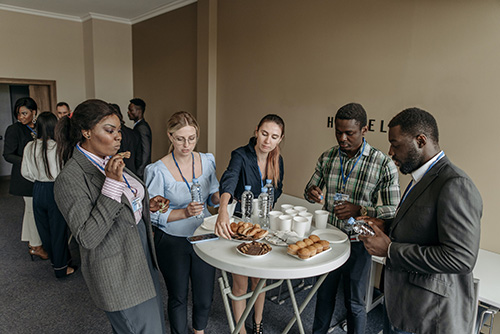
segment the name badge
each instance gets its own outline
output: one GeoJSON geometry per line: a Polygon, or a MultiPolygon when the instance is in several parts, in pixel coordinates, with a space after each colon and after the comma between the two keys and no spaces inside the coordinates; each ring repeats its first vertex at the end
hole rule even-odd
{"type": "Polygon", "coordinates": [[[132,202],[132,206],[134,213],[140,210],[142,210],[142,202],[140,198],[135,198],[132,202]]]}

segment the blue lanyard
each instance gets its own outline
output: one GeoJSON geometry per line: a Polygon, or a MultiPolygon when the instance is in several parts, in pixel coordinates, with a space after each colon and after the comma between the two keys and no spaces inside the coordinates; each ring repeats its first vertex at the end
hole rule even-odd
{"type": "MultiPolygon", "coordinates": [[[[190,192],[191,190],[191,188],[185,177],[184,177],[182,172],[175,158],[174,152],[172,150],[172,156],[177,168],[180,173],[180,174],[187,186],[189,190],[190,192]]],[[[192,166],[193,180],[195,177],[195,170],[194,161],[194,157],[193,153],[191,153],[192,157],[192,166]]]]}
{"type": "Polygon", "coordinates": [[[263,182],[262,175],[260,168],[258,164],[258,161],[257,164],[259,172],[260,180],[261,184],[261,188],[265,187],[264,186],[263,182]]]}
{"type": "Polygon", "coordinates": [[[343,165],[343,161],[341,151],[339,146],[339,150],[340,166],[341,171],[342,183],[342,193],[346,192],[345,191],[346,184],[349,177],[353,171],[358,162],[363,154],[366,142],[364,138],[363,139],[363,145],[362,150],[359,156],[355,162],[353,166],[347,175],[348,176],[344,176],[343,165]]]}
{"type": "Polygon", "coordinates": [[[29,129],[32,133],[33,138],[35,138],[37,134],[35,130],[30,127],[26,124],[25,126],[29,129]],[[34,137],[33,135],[34,133],[34,137]]]}
{"type": "MultiPolygon", "coordinates": [[[[398,206],[398,208],[400,207],[405,200],[406,198],[413,189],[417,184],[418,183],[413,184],[413,178],[406,188],[402,198],[398,206]]],[[[426,171],[422,177],[422,179],[432,167],[444,156],[444,152],[445,151],[441,152],[435,161],[428,167],[426,171]]]]}
{"type": "MultiPolygon", "coordinates": [[[[77,145],[76,148],[83,154],[96,166],[104,172],[105,172],[105,169],[97,162],[88,155],[77,145]]],[[[130,185],[123,172],[122,176],[127,186],[132,192],[135,197],[137,193],[137,189],[135,192],[134,190],[130,185]]]]}

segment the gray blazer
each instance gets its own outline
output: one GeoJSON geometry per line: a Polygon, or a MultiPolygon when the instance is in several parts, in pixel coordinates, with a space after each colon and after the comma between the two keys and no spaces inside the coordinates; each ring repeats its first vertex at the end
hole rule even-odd
{"type": "Polygon", "coordinates": [[[477,258],[480,238],[480,221],[482,213],[482,199],[471,179],[461,170],[444,157],[427,173],[408,195],[390,225],[389,236],[392,241],[385,271],[385,290],[386,306],[391,323],[399,329],[410,332],[435,334],[448,333],[470,333],[475,320],[473,316],[473,269],[477,258]]]}
{"type": "MultiPolygon", "coordinates": [[[[120,203],[100,193],[105,180],[105,175],[97,168],[78,150],[74,150],[73,156],[67,163],[55,181],[55,200],[69,227],[79,245],[82,264],[82,272],[93,300],[98,307],[109,312],[123,310],[139,304],[156,296],[155,286],[152,279],[131,206],[124,194],[120,203]]],[[[148,235],[148,241],[153,264],[158,268],[155,252],[149,213],[149,197],[145,186],[145,197],[143,201],[143,218],[148,235]]],[[[127,172],[144,185],[138,178],[127,170],[127,172]]]]}

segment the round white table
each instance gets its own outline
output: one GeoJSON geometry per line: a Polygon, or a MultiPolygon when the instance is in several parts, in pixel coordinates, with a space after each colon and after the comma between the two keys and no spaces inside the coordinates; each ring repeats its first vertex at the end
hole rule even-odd
{"type": "MultiPolygon", "coordinates": [[[[287,247],[272,245],[272,252],[260,257],[251,257],[242,255],[237,252],[236,247],[242,242],[221,239],[213,241],[198,243],[194,245],[194,249],[200,258],[209,264],[221,270],[223,275],[219,280],[230,328],[233,333],[238,333],[259,294],[280,285],[286,279],[295,315],[282,333],[287,333],[297,320],[300,332],[304,334],[300,314],[326,277],[329,272],[339,267],[346,262],[350,254],[350,242],[347,240],[341,243],[330,243],[331,250],[319,254],[307,260],[301,260],[287,254],[287,247]],[[252,277],[262,278],[254,291],[244,296],[233,296],[227,280],[226,272],[252,277]],[[321,275],[301,306],[297,306],[292,287],[291,279],[307,278],[321,275]],[[227,298],[228,294],[231,299],[243,299],[250,298],[245,311],[235,328],[232,320],[231,309],[227,298]],[[281,281],[264,288],[266,279],[276,279],[281,281]]],[[[201,227],[196,230],[195,235],[209,233],[211,232],[201,227]]]]}

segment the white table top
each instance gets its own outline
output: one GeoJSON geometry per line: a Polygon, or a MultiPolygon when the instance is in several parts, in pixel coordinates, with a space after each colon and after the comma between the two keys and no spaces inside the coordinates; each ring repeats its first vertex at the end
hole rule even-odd
{"type": "Polygon", "coordinates": [[[487,304],[500,308],[500,254],[481,249],[480,249],[476,265],[473,271],[474,277],[480,279],[479,288],[479,300],[487,304]]]}
{"type": "MultiPolygon", "coordinates": [[[[308,260],[301,260],[293,257],[287,254],[287,247],[271,245],[273,250],[264,256],[253,258],[239,254],[236,249],[240,242],[233,241],[222,239],[194,244],[195,251],[201,259],[213,266],[225,271],[251,277],[256,277],[270,279],[291,279],[311,277],[320,275],[331,271],[341,266],[348,258],[350,254],[350,242],[346,241],[342,243],[332,243],[330,251],[321,253],[308,260]]],[[[195,234],[196,235],[210,232],[199,227],[195,234]]]]}

